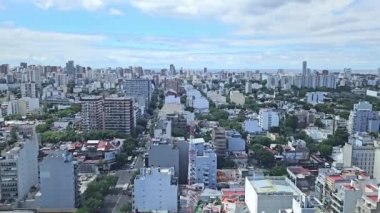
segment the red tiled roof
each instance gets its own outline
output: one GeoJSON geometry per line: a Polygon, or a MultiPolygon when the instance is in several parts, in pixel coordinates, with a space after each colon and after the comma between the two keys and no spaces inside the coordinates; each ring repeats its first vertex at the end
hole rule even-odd
{"type": "Polygon", "coordinates": [[[341,180],[343,180],[343,177],[340,175],[329,175],[331,176],[327,176],[327,178],[332,180],[334,182],[341,180]]]}
{"type": "Polygon", "coordinates": [[[309,170],[299,166],[295,166],[293,167],[288,167],[288,170],[297,175],[297,174],[310,175],[310,171],[309,170]]]}
{"type": "Polygon", "coordinates": [[[374,202],[377,202],[378,200],[378,196],[376,195],[367,195],[367,198],[374,202]]]}
{"type": "Polygon", "coordinates": [[[374,191],[377,191],[379,189],[373,185],[369,184],[367,184],[366,187],[374,191]]]}
{"type": "Polygon", "coordinates": [[[243,189],[222,189],[221,192],[222,192],[222,196],[225,197],[240,196],[244,196],[245,194],[245,190],[243,189]]]}

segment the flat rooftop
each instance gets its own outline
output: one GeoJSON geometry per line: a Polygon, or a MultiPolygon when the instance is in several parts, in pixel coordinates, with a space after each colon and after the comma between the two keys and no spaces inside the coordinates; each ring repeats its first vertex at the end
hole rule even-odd
{"type": "Polygon", "coordinates": [[[285,179],[282,179],[278,178],[274,179],[270,178],[272,179],[251,180],[248,180],[255,189],[257,193],[267,193],[286,194],[297,194],[295,191],[289,184],[285,179]]]}

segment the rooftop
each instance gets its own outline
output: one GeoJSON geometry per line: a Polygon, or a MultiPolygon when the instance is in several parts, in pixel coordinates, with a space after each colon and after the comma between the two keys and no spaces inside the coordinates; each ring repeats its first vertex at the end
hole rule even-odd
{"type": "Polygon", "coordinates": [[[257,193],[267,193],[286,194],[293,194],[297,193],[295,191],[285,179],[286,178],[280,177],[271,177],[271,178],[255,180],[249,180],[250,184],[254,187],[257,193]]]}

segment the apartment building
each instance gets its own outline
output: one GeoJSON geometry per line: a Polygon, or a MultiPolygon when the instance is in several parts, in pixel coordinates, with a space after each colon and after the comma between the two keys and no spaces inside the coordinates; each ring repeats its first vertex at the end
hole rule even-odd
{"type": "Polygon", "coordinates": [[[86,132],[91,132],[91,131],[104,129],[105,130],[110,130],[123,132],[128,134],[132,133],[135,125],[133,100],[131,98],[123,97],[110,97],[104,98],[100,96],[90,96],[81,98],[82,110],[81,114],[82,118],[82,129],[86,132]]]}
{"type": "Polygon", "coordinates": [[[85,97],[81,97],[81,109],[82,125],[82,129],[86,132],[90,132],[96,130],[102,129],[103,127],[103,111],[104,113],[103,104],[103,98],[100,96],[89,96],[85,97]]]}
{"type": "Polygon", "coordinates": [[[1,186],[0,199],[3,201],[18,201],[24,198],[27,194],[32,186],[38,185],[38,153],[39,149],[38,144],[38,137],[35,132],[32,134],[25,138],[20,142],[16,143],[16,145],[11,149],[5,152],[0,160],[0,178],[1,186]]]}
{"type": "Polygon", "coordinates": [[[274,111],[271,109],[265,108],[267,109],[260,109],[259,114],[259,124],[261,128],[265,131],[267,131],[272,127],[278,127],[279,125],[279,121],[280,121],[278,113],[274,111]]]}
{"type": "Polygon", "coordinates": [[[103,117],[104,115],[103,129],[116,131],[123,132],[129,134],[133,132],[134,126],[134,111],[133,102],[132,98],[122,97],[108,97],[104,99],[103,106],[104,112],[103,117]]]}
{"type": "Polygon", "coordinates": [[[212,134],[212,141],[215,151],[219,158],[220,157],[224,157],[226,156],[227,148],[227,143],[226,130],[222,127],[217,127],[213,129],[212,134]]]}
{"type": "Polygon", "coordinates": [[[189,142],[189,161],[188,184],[192,184],[201,183],[206,187],[211,188],[216,188],[217,180],[217,156],[214,150],[210,149],[211,148],[205,147],[204,141],[194,140],[191,139],[189,142]]]}
{"type": "Polygon", "coordinates": [[[71,154],[65,151],[57,151],[50,154],[44,158],[40,165],[40,179],[41,201],[40,206],[41,208],[56,209],[74,209],[80,205],[80,199],[79,184],[77,166],[73,159],[71,154]]]}
{"type": "Polygon", "coordinates": [[[245,177],[245,202],[248,208],[251,213],[258,213],[295,212],[303,212],[314,213],[315,211],[313,200],[308,197],[297,188],[290,180],[285,177],[281,176],[282,177],[271,176],[273,177],[259,177],[255,178],[251,177],[245,177]]]}
{"type": "Polygon", "coordinates": [[[379,112],[376,112],[372,111],[373,106],[367,101],[362,101],[357,104],[355,104],[353,110],[352,109],[349,116],[348,127],[348,131],[351,135],[352,134],[356,132],[379,132],[380,121],[380,117],[378,113],[379,112]]]}
{"type": "Polygon", "coordinates": [[[373,176],[374,166],[375,155],[374,138],[367,133],[363,132],[364,133],[358,133],[351,135],[348,142],[343,148],[343,162],[345,167],[349,167],[354,166],[358,167],[364,170],[368,175],[373,176]]]}
{"type": "Polygon", "coordinates": [[[153,167],[151,168],[140,168],[140,174],[135,179],[134,183],[133,196],[133,212],[151,212],[160,211],[173,212],[177,212],[178,208],[178,187],[176,178],[174,176],[174,168],[165,168],[153,167]]]}
{"type": "Polygon", "coordinates": [[[153,90],[152,88],[151,81],[148,79],[129,79],[125,81],[123,86],[124,92],[128,97],[132,97],[143,102],[145,102],[146,107],[147,105],[151,99],[152,94],[153,90]]]}

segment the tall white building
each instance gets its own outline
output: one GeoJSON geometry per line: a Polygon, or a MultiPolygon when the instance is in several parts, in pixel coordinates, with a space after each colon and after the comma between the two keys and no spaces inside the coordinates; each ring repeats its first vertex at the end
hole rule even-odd
{"type": "Polygon", "coordinates": [[[379,132],[380,121],[380,117],[378,113],[379,112],[373,112],[372,109],[372,104],[371,104],[367,101],[362,101],[357,104],[355,104],[353,110],[351,110],[348,123],[348,131],[351,135],[352,134],[356,132],[379,132]]]}
{"type": "Polygon", "coordinates": [[[261,128],[265,131],[267,131],[272,127],[278,127],[279,125],[279,114],[271,109],[265,108],[267,109],[261,109],[259,112],[259,124],[261,128]]]}
{"type": "Polygon", "coordinates": [[[319,104],[323,104],[327,94],[326,92],[308,92],[306,95],[307,103],[313,105],[319,104]]]}
{"type": "Polygon", "coordinates": [[[71,209],[76,208],[80,204],[80,200],[79,183],[76,163],[73,162],[72,155],[64,151],[57,151],[45,157],[40,165],[40,179],[41,201],[40,206],[41,208],[60,209],[71,209]]]}
{"type": "Polygon", "coordinates": [[[36,83],[23,83],[20,85],[21,93],[21,97],[24,97],[37,98],[36,85],[36,83]]]}
{"type": "Polygon", "coordinates": [[[366,133],[357,133],[350,136],[349,140],[343,148],[343,162],[345,167],[350,167],[355,166],[360,168],[364,170],[368,175],[373,176],[374,167],[375,153],[374,140],[371,136],[366,133]]]}
{"type": "Polygon", "coordinates": [[[248,208],[251,213],[271,213],[284,212],[280,210],[291,210],[288,212],[303,213],[315,213],[315,209],[311,202],[309,197],[308,197],[297,188],[290,180],[285,177],[279,177],[271,176],[273,177],[250,178],[246,177],[245,182],[245,202],[248,208]]]}
{"type": "Polygon", "coordinates": [[[137,211],[140,212],[167,211],[168,212],[177,212],[178,208],[178,188],[177,181],[174,177],[174,168],[165,168],[154,167],[150,168],[140,168],[140,175],[137,176],[134,182],[133,199],[133,212],[137,211]]]}
{"type": "Polygon", "coordinates": [[[214,150],[207,148],[204,143],[200,143],[191,139],[190,138],[189,147],[189,168],[188,177],[189,179],[188,184],[202,183],[209,188],[216,188],[217,180],[217,156],[214,150]]]}
{"type": "Polygon", "coordinates": [[[15,147],[14,147],[5,153],[0,160],[0,173],[1,189],[0,187],[1,200],[17,201],[23,199],[27,194],[32,186],[38,185],[38,153],[39,149],[38,144],[38,137],[36,133],[33,134],[22,140],[24,141],[16,143],[15,147]]]}
{"type": "Polygon", "coordinates": [[[248,80],[247,79],[245,86],[245,92],[246,94],[250,94],[252,91],[252,83],[248,80]]]}

